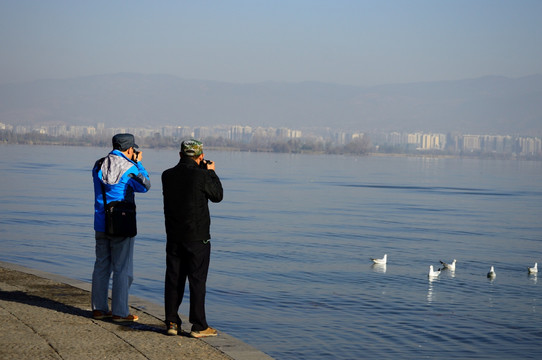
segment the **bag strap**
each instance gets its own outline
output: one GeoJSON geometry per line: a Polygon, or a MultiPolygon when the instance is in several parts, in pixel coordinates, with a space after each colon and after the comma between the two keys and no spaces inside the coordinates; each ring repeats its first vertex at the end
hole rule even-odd
{"type": "Polygon", "coordinates": [[[107,206],[107,203],[105,191],[105,187],[103,183],[102,181],[101,183],[101,179],[100,181],[102,192],[104,206],[104,210],[107,206]]]}
{"type": "MultiPolygon", "coordinates": [[[[104,210],[107,206],[107,201],[105,191],[105,187],[101,179],[98,179],[100,182],[102,193],[103,198],[104,210]]],[[[98,174],[105,157],[98,160],[95,165],[96,173],[98,174]]]]}

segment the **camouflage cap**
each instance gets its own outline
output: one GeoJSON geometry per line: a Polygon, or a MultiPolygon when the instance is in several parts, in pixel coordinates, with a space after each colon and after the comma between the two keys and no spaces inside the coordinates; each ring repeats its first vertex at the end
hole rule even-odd
{"type": "Polygon", "coordinates": [[[190,139],[190,140],[183,141],[181,145],[181,153],[184,155],[192,157],[193,156],[198,156],[202,154],[203,152],[203,146],[202,142],[199,141],[194,139],[190,139]]]}

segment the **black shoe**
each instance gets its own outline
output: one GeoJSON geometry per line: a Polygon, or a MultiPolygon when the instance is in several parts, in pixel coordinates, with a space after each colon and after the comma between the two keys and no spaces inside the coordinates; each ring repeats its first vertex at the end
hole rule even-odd
{"type": "Polygon", "coordinates": [[[175,323],[171,322],[167,322],[167,335],[171,335],[173,336],[178,334],[178,325],[175,323]]]}

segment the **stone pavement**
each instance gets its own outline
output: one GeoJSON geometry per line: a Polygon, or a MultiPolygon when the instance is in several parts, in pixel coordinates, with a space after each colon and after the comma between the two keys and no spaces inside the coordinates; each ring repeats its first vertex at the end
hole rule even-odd
{"type": "Polygon", "coordinates": [[[165,336],[165,326],[159,314],[163,311],[161,307],[134,297],[130,298],[131,311],[140,317],[138,322],[121,324],[106,320],[95,320],[91,317],[89,284],[0,261],[0,359],[11,359],[193,359],[242,360],[273,359],[262,352],[220,331],[218,336],[204,339],[195,339],[188,336],[188,328],[184,328],[188,321],[183,317],[183,330],[180,336],[165,336]]]}

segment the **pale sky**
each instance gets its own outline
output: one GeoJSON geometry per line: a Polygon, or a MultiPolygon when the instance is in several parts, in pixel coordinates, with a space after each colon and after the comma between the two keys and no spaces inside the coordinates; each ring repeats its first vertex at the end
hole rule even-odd
{"type": "Polygon", "coordinates": [[[0,83],[24,82],[48,78],[64,78],[124,72],[148,74],[168,74],[186,78],[241,83],[314,81],[365,86],[394,83],[454,80],[493,75],[516,77],[542,73],[542,0],[325,0],[255,0],[125,1],[103,0],[0,0],[0,83]]]}

